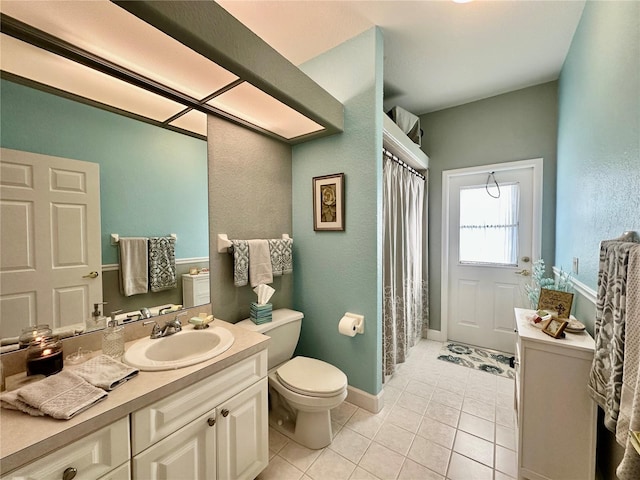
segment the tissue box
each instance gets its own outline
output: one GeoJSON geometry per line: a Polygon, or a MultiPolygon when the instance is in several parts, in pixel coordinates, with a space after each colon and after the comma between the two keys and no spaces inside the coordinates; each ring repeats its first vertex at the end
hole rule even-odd
{"type": "Polygon", "coordinates": [[[250,309],[250,317],[252,321],[256,324],[260,324],[270,322],[272,321],[272,304],[259,305],[252,301],[250,309]]]}

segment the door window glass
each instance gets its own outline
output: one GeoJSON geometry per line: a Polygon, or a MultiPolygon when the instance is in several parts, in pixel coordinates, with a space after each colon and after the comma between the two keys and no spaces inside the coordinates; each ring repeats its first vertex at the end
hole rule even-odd
{"type": "Polygon", "coordinates": [[[513,184],[501,184],[499,188],[499,197],[495,198],[498,189],[491,187],[491,192],[493,196],[489,195],[485,186],[464,187],[460,189],[460,207],[459,258],[460,263],[469,264],[491,264],[503,266],[517,266],[518,250],[519,187],[517,182],[513,184]]]}

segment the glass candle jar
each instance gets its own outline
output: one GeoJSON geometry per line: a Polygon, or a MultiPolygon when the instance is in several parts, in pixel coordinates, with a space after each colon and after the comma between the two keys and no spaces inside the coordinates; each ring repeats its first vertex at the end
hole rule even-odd
{"type": "Polygon", "coordinates": [[[18,340],[19,344],[19,348],[26,348],[34,341],[38,341],[44,337],[52,335],[52,330],[50,329],[48,324],[42,324],[40,325],[35,325],[23,328],[22,332],[18,340]]]}
{"type": "Polygon", "coordinates": [[[45,336],[39,340],[35,340],[30,343],[27,350],[26,371],[27,375],[43,375],[47,376],[52,375],[61,371],[63,367],[63,359],[62,342],[58,336],[45,336]]]}

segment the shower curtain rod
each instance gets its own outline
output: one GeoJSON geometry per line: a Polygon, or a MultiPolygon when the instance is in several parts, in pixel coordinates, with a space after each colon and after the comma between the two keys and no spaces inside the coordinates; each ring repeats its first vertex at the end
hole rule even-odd
{"type": "Polygon", "coordinates": [[[411,173],[415,175],[424,180],[425,180],[425,176],[415,169],[400,159],[400,158],[393,154],[383,147],[383,154],[393,161],[397,163],[406,169],[411,173]]]}

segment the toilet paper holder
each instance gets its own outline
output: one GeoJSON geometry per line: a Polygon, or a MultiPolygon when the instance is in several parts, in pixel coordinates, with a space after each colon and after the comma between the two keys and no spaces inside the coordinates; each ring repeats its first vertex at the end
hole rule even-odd
{"type": "Polygon", "coordinates": [[[356,322],[356,328],[355,333],[358,334],[363,334],[364,332],[364,315],[357,314],[348,312],[346,312],[344,316],[346,317],[353,318],[356,322]]]}

